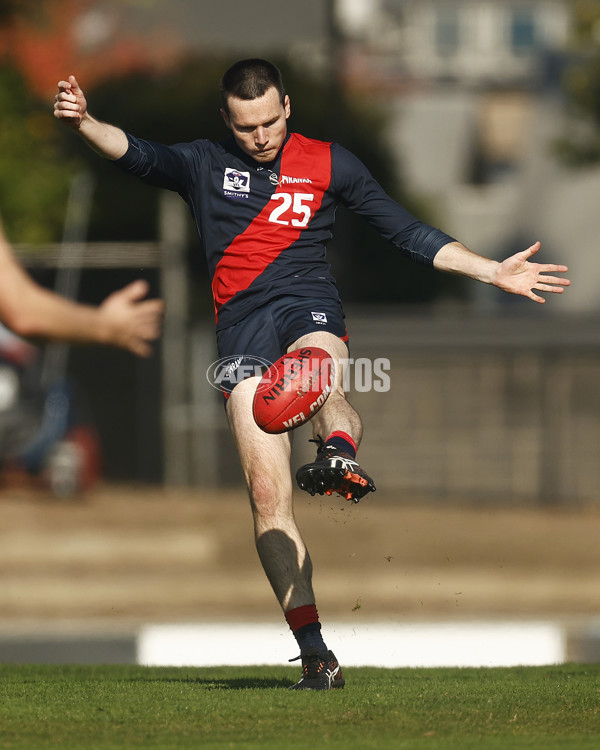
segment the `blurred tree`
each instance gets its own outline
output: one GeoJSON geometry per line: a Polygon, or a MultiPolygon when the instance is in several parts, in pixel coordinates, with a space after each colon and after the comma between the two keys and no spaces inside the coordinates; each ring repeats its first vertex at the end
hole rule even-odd
{"type": "Polygon", "coordinates": [[[75,69],[87,84],[134,71],[165,70],[176,63],[179,53],[177,37],[167,31],[149,32],[142,38],[130,32],[120,31],[120,2],[99,4],[90,0],[0,0],[0,104],[2,115],[2,127],[0,133],[0,205],[9,235],[14,242],[40,243],[58,240],[61,235],[70,178],[78,167],[76,161],[66,159],[59,146],[64,136],[52,118],[51,109],[56,83],[75,69]]]}
{"type": "Polygon", "coordinates": [[[0,4],[0,56],[4,56],[21,72],[29,87],[40,96],[45,97],[55,91],[57,81],[65,77],[76,68],[81,79],[87,81],[88,86],[109,77],[140,71],[165,70],[177,64],[182,48],[179,36],[174,28],[150,27],[142,34],[124,24],[123,19],[127,3],[114,0],[100,3],[95,0],[44,0],[43,4],[36,0],[3,0],[0,4]]]}
{"type": "Polygon", "coordinates": [[[565,162],[573,166],[577,166],[600,162],[600,0],[574,0],[572,13],[574,22],[571,59],[564,74],[563,85],[567,100],[569,114],[567,132],[557,145],[558,152],[565,162]]]}
{"type": "Polygon", "coordinates": [[[40,243],[59,240],[61,234],[70,180],[76,168],[73,159],[65,159],[58,146],[59,140],[47,108],[29,94],[22,78],[16,71],[4,65],[0,70],[0,110],[2,114],[2,125],[0,129],[0,209],[5,220],[7,234],[13,242],[40,243]]]}
{"type": "Polygon", "coordinates": [[[35,11],[35,7],[40,5],[34,0],[0,0],[0,23],[6,23],[24,15],[30,15],[35,11]]]}

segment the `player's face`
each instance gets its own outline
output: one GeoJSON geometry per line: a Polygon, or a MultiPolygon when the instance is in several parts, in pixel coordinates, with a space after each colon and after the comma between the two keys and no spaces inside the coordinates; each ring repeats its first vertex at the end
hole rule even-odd
{"type": "Polygon", "coordinates": [[[269,162],[275,159],[283,143],[287,133],[287,120],[290,115],[290,102],[287,94],[282,104],[277,88],[271,87],[262,97],[251,100],[243,100],[232,96],[228,97],[228,112],[221,110],[222,115],[228,128],[230,128],[239,147],[247,154],[258,162],[269,162]]]}

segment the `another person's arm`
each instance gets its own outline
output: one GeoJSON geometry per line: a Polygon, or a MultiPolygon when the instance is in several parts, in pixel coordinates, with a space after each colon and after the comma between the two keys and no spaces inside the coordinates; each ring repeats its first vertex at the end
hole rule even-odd
{"type": "Polygon", "coordinates": [[[120,347],[140,356],[149,356],[152,350],[150,343],[160,335],[164,303],[160,300],[143,300],[149,291],[147,282],[139,280],[112,294],[98,307],[79,304],[62,297],[36,284],[17,261],[3,232],[0,219],[0,320],[15,333],[23,337],[63,340],[79,343],[94,343],[120,347]]]}

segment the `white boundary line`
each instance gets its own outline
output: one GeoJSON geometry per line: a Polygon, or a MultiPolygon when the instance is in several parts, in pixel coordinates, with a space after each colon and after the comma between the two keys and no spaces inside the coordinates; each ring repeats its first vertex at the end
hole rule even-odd
{"type": "MultiPolygon", "coordinates": [[[[550,622],[507,622],[376,624],[353,625],[344,623],[323,625],[323,633],[329,647],[333,650],[343,666],[424,667],[534,666],[563,663],[566,659],[566,634],[560,625],[550,622]]],[[[269,624],[224,624],[146,625],[139,630],[137,663],[149,666],[198,666],[284,664],[298,653],[294,638],[285,627],[269,624]]]]}

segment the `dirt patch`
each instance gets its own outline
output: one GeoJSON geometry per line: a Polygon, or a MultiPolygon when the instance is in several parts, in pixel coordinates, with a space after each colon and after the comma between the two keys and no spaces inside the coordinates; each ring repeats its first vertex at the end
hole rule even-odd
{"type": "MultiPolygon", "coordinates": [[[[103,486],[77,500],[61,501],[26,490],[0,490],[0,622],[99,619],[120,623],[215,620],[271,620],[281,614],[259,565],[251,533],[251,517],[244,489],[234,492],[203,490],[169,490],[124,486],[103,486]]],[[[313,559],[318,606],[323,618],[349,621],[491,617],[572,617],[600,612],[600,511],[466,508],[436,504],[407,505],[379,493],[355,506],[340,499],[296,496],[296,514],[313,559]]]]}

